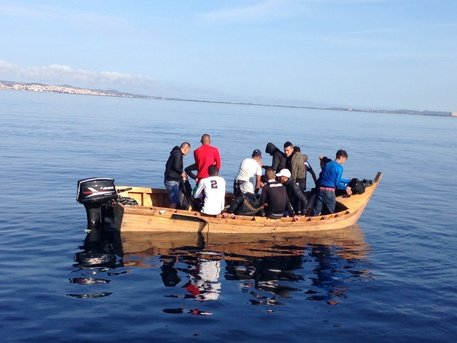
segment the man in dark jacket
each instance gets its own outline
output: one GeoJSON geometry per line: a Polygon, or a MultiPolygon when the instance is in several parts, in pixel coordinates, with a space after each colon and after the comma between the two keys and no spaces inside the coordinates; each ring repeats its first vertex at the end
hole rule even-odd
{"type": "Polygon", "coordinates": [[[288,141],[284,143],[284,153],[287,157],[286,162],[286,168],[291,172],[291,176],[299,185],[301,189],[305,190],[305,176],[306,174],[305,163],[307,159],[301,152],[294,150],[294,145],[288,141]]]}
{"type": "Polygon", "coordinates": [[[280,171],[282,169],[286,168],[286,157],[284,153],[276,147],[273,143],[269,142],[266,147],[265,152],[272,156],[272,165],[270,166],[264,166],[265,170],[271,168],[276,173],[280,171]]]}
{"type": "MultiPolygon", "coordinates": [[[[275,180],[275,172],[271,169],[267,169],[266,173],[267,183],[262,189],[262,192],[260,202],[260,206],[265,206],[265,211],[268,218],[275,219],[279,219],[283,217],[285,212],[286,208],[289,215],[293,215],[294,211],[289,201],[286,189],[282,184],[275,180]]],[[[298,217],[294,216],[294,220],[298,219],[298,217]]]]}
{"type": "Polygon", "coordinates": [[[183,166],[183,156],[187,155],[190,150],[190,144],[187,142],[183,142],[179,147],[175,146],[171,151],[165,167],[164,178],[164,182],[165,186],[169,193],[170,208],[174,208],[181,207],[183,202],[184,195],[180,188],[183,186],[181,186],[187,179],[187,175],[184,171],[183,166]]]}
{"type": "Polygon", "coordinates": [[[306,211],[308,201],[304,193],[300,188],[296,182],[291,178],[291,174],[288,169],[284,169],[276,174],[280,181],[286,188],[289,201],[292,206],[294,210],[295,214],[300,214],[304,215],[306,211]]]}

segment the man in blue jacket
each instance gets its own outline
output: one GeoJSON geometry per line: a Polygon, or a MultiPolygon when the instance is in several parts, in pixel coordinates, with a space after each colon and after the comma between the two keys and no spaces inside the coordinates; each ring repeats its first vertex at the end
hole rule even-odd
{"type": "Polygon", "coordinates": [[[351,188],[342,180],[343,168],[342,166],[348,158],[348,153],[344,150],[337,150],[335,161],[330,161],[324,165],[318,181],[317,194],[314,209],[314,215],[320,215],[325,205],[330,213],[335,213],[336,201],[335,191],[338,189],[345,190],[348,195],[352,194],[351,188]]]}

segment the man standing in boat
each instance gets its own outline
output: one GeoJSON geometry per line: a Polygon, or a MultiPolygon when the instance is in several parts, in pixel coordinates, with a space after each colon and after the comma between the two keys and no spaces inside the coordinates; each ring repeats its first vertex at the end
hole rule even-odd
{"type": "Polygon", "coordinates": [[[348,153],[344,150],[337,150],[335,161],[330,161],[324,165],[318,180],[317,192],[314,209],[314,215],[320,215],[325,206],[330,213],[335,213],[336,201],[335,190],[345,190],[348,195],[352,195],[352,190],[347,185],[342,178],[343,170],[342,163],[343,165],[348,158],[348,153]]]}
{"type": "Polygon", "coordinates": [[[195,163],[197,170],[197,184],[201,180],[209,176],[209,166],[215,165],[218,171],[221,167],[221,160],[218,148],[210,145],[211,139],[209,134],[202,134],[201,141],[202,145],[194,151],[194,155],[195,163]]]}
{"type": "Polygon", "coordinates": [[[184,171],[183,166],[183,157],[189,153],[190,149],[190,144],[187,142],[183,142],[179,147],[175,146],[170,153],[170,155],[166,163],[164,175],[164,182],[165,186],[168,191],[169,195],[170,208],[174,208],[181,207],[184,199],[184,195],[180,189],[180,185],[184,183],[187,179],[187,175],[184,171]]]}
{"type": "Polygon", "coordinates": [[[251,158],[247,158],[242,161],[240,165],[238,173],[234,181],[234,195],[237,196],[241,192],[240,187],[245,183],[249,182],[255,186],[255,193],[258,193],[258,191],[263,185],[261,180],[262,172],[262,157],[260,149],[255,149],[252,154],[251,158]]]}

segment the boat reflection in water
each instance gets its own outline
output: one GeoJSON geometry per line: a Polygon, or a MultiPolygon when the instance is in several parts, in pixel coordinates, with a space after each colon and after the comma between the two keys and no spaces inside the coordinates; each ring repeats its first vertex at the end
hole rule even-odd
{"type": "MultiPolygon", "coordinates": [[[[161,264],[161,278],[165,287],[179,287],[185,290],[184,298],[193,298],[200,301],[217,300],[224,288],[232,281],[237,282],[242,292],[250,293],[250,304],[278,305],[293,292],[304,295],[307,301],[324,301],[333,306],[345,298],[349,282],[355,278],[370,277],[366,260],[369,248],[365,242],[362,230],[357,225],[344,229],[296,235],[237,234],[164,233],[125,232],[120,235],[120,251],[116,252],[121,256],[125,267],[147,267],[145,261],[154,256],[159,256],[161,264]]],[[[181,309],[168,309],[170,313],[181,309]]]]}

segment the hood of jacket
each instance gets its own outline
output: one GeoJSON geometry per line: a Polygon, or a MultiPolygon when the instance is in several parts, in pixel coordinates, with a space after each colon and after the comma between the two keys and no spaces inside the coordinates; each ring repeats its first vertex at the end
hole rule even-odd
{"type": "Polygon", "coordinates": [[[272,155],[276,152],[279,151],[280,153],[280,151],[273,143],[269,142],[266,147],[265,152],[271,155],[272,155]]]}

